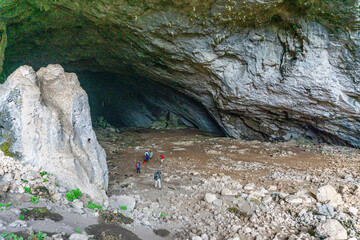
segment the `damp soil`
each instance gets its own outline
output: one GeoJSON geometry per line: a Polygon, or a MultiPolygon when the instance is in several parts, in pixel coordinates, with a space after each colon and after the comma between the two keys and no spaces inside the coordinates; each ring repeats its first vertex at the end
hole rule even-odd
{"type": "Polygon", "coordinates": [[[40,208],[26,209],[27,208],[21,209],[21,213],[23,217],[24,215],[24,220],[45,220],[45,218],[51,219],[52,220],[56,222],[62,221],[63,220],[63,216],[57,213],[51,212],[45,207],[38,207],[40,208]]]}
{"type": "Polygon", "coordinates": [[[111,224],[102,223],[98,224],[92,225],[85,229],[86,233],[90,235],[94,235],[95,239],[104,240],[141,240],[138,236],[125,228],[124,228],[117,224],[111,224]]]}

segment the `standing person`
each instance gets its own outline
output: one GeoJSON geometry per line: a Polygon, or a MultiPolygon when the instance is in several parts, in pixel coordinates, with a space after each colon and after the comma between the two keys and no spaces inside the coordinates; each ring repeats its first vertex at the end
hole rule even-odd
{"type": "Polygon", "coordinates": [[[150,149],[150,160],[151,160],[153,156],[153,153],[150,149]]]}
{"type": "Polygon", "coordinates": [[[147,150],[145,153],[145,156],[144,163],[149,161],[149,154],[147,150]]]}
{"type": "Polygon", "coordinates": [[[160,190],[161,188],[161,171],[159,170],[157,171],[156,171],[154,175],[155,185],[155,190],[157,187],[157,185],[160,190]]]}
{"type": "Polygon", "coordinates": [[[163,164],[164,160],[164,155],[162,153],[160,156],[161,164],[163,164]]]}
{"type": "Polygon", "coordinates": [[[137,172],[140,176],[140,162],[139,162],[134,166],[136,166],[137,172]]]}

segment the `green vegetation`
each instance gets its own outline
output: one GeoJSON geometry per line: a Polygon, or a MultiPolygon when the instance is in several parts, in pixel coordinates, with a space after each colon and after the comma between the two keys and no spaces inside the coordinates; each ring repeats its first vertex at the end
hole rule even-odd
{"type": "MultiPolygon", "coordinates": [[[[6,155],[4,156],[14,157],[14,154],[10,152],[10,149],[12,145],[13,139],[13,137],[11,133],[10,132],[6,132],[3,136],[0,136],[4,141],[1,145],[0,143],[0,150],[6,155]]],[[[3,115],[1,114],[0,114],[1,117],[3,115]]]]}
{"type": "Polygon", "coordinates": [[[43,182],[48,182],[49,180],[45,178],[44,177],[43,182]]]}
{"type": "Polygon", "coordinates": [[[25,191],[25,193],[31,194],[31,190],[30,187],[24,187],[25,191]]]}
{"type": "Polygon", "coordinates": [[[24,220],[24,216],[20,214],[19,216],[19,220],[24,220]]]}
{"type": "Polygon", "coordinates": [[[127,210],[127,206],[121,206],[120,209],[123,210],[127,210]]]}
{"type": "Polygon", "coordinates": [[[35,204],[34,205],[38,204],[39,198],[40,197],[37,197],[31,196],[30,201],[31,199],[31,203],[35,204]]]}
{"type": "Polygon", "coordinates": [[[7,234],[9,233],[4,232],[2,235],[2,236],[4,239],[19,240],[24,240],[23,237],[20,237],[13,233],[7,234]]]}
{"type": "Polygon", "coordinates": [[[101,211],[99,215],[99,218],[100,222],[107,223],[115,223],[126,224],[130,224],[134,221],[131,218],[127,217],[121,213],[118,212],[118,213],[106,211],[101,211]]]}
{"type": "Polygon", "coordinates": [[[29,240],[44,240],[44,239],[47,235],[47,234],[42,232],[38,232],[37,234],[29,236],[28,239],[29,240]]]}
{"type": "MultiPolygon", "coordinates": [[[[24,240],[24,238],[17,235],[13,233],[9,233],[4,232],[1,236],[5,239],[14,240],[24,240]]],[[[29,240],[44,240],[44,238],[48,235],[42,232],[38,232],[38,233],[34,235],[30,235],[26,238],[29,240]]]]}
{"type": "Polygon", "coordinates": [[[27,180],[22,180],[23,183],[27,183],[29,181],[27,180]]]}
{"type": "Polygon", "coordinates": [[[97,204],[94,204],[90,201],[89,200],[87,207],[90,209],[94,210],[96,207],[100,212],[102,210],[102,206],[97,204]]]}
{"type": "Polygon", "coordinates": [[[6,142],[0,145],[0,149],[3,153],[4,151],[5,156],[13,157],[14,156],[9,150],[12,144],[11,142],[6,142]]]}
{"type": "Polygon", "coordinates": [[[40,173],[41,177],[45,176],[46,174],[47,176],[47,172],[45,171],[41,172],[40,173]]]}
{"type": "Polygon", "coordinates": [[[250,202],[252,202],[257,205],[260,205],[261,203],[258,199],[254,198],[252,198],[251,197],[250,202]]]}
{"type": "Polygon", "coordinates": [[[68,201],[72,202],[76,199],[79,199],[80,198],[82,194],[80,190],[78,189],[74,190],[73,189],[70,193],[66,193],[66,197],[68,201]]]}
{"type": "Polygon", "coordinates": [[[11,207],[12,203],[10,202],[9,202],[6,204],[0,203],[0,211],[7,210],[7,208],[11,207]]]}
{"type": "Polygon", "coordinates": [[[34,207],[34,208],[27,210],[29,209],[21,209],[21,215],[23,215],[25,220],[44,220],[45,218],[50,219],[56,222],[63,220],[63,218],[60,214],[49,211],[46,207],[34,207]]]}
{"type": "MultiPolygon", "coordinates": [[[[269,23],[275,23],[278,25],[286,24],[296,30],[297,26],[296,23],[299,18],[311,21],[317,21],[331,29],[348,28],[359,29],[359,24],[357,17],[359,13],[359,9],[356,5],[356,0],[349,0],[345,1],[341,0],[272,0],[261,2],[229,0],[225,2],[223,7],[216,11],[211,10],[212,16],[217,22],[228,23],[238,26],[253,27],[259,27],[269,23]]],[[[194,14],[199,12],[200,8],[198,5],[194,14]]]]}
{"type": "Polygon", "coordinates": [[[78,226],[76,230],[77,233],[81,233],[81,230],[78,226]]]}

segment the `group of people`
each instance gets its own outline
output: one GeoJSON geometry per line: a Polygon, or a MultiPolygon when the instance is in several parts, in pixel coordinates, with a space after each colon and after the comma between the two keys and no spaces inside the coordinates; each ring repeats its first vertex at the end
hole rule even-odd
{"type": "MultiPolygon", "coordinates": [[[[155,188],[157,188],[161,189],[161,170],[157,170],[154,175],[155,184],[155,188]]],[[[145,152],[144,163],[149,163],[149,160],[151,160],[153,156],[153,152],[151,151],[147,151],[145,152]]],[[[136,166],[137,174],[140,175],[141,173],[141,169],[140,171],[141,165],[139,161],[135,166],[136,166]]],[[[162,166],[164,162],[164,155],[162,154],[160,154],[160,160],[162,166]]]]}

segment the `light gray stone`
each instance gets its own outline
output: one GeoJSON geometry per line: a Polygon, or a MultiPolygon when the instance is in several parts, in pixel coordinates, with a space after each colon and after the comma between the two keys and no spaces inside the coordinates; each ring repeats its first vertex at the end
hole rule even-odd
{"type": "Polygon", "coordinates": [[[329,238],[339,240],[347,239],[347,232],[343,227],[337,220],[333,219],[329,219],[317,226],[316,230],[316,234],[321,238],[329,238]]]}
{"type": "Polygon", "coordinates": [[[71,235],[69,239],[72,240],[88,240],[89,238],[87,236],[82,234],[75,233],[71,235]]]}
{"type": "Polygon", "coordinates": [[[252,216],[254,213],[254,209],[245,199],[241,198],[239,199],[238,200],[238,210],[241,215],[246,216],[252,216]]]}
{"type": "Polygon", "coordinates": [[[123,206],[126,206],[127,210],[134,210],[136,203],[136,199],[133,197],[123,195],[117,196],[116,195],[111,197],[110,196],[109,202],[110,206],[115,209],[120,209],[122,205],[123,206]]]}
{"type": "Polygon", "coordinates": [[[56,234],[51,237],[55,240],[63,240],[62,235],[60,234],[56,234]]]}
{"type": "Polygon", "coordinates": [[[349,207],[348,211],[350,211],[348,212],[354,216],[357,216],[358,212],[358,209],[354,207],[349,207]]]}
{"type": "Polygon", "coordinates": [[[316,194],[317,200],[321,203],[327,204],[332,206],[336,208],[339,205],[343,204],[342,198],[340,194],[338,194],[333,186],[329,185],[325,185],[320,187],[319,187],[316,194]]]}
{"type": "Polygon", "coordinates": [[[74,207],[80,209],[82,209],[84,206],[83,202],[79,201],[81,200],[76,199],[70,204],[74,207]]]}
{"type": "Polygon", "coordinates": [[[236,195],[236,191],[228,189],[229,188],[223,188],[221,191],[221,195],[226,196],[234,196],[236,195]]]}
{"type": "Polygon", "coordinates": [[[209,240],[209,239],[208,235],[204,233],[204,234],[201,235],[201,239],[204,240],[209,240]]]}
{"type": "Polygon", "coordinates": [[[199,236],[194,236],[190,239],[193,240],[201,240],[203,239],[199,236]]]}
{"type": "Polygon", "coordinates": [[[318,207],[318,212],[323,215],[328,216],[329,216],[333,217],[335,214],[333,207],[329,205],[322,205],[318,207]]]}
{"type": "Polygon", "coordinates": [[[210,203],[214,202],[217,198],[215,194],[210,193],[206,193],[204,198],[206,202],[210,203]]]}
{"type": "Polygon", "coordinates": [[[108,184],[108,172],[105,152],[98,143],[92,127],[87,94],[80,86],[77,76],[72,73],[66,73],[60,65],[50,65],[35,72],[30,66],[22,66],[9,76],[5,83],[0,86],[0,123],[3,127],[0,131],[0,138],[3,142],[2,136],[12,136],[13,140],[10,151],[16,155],[23,164],[30,164],[55,175],[61,185],[73,189],[79,189],[98,201],[103,201],[106,197],[106,192],[108,184]]]}
{"type": "Polygon", "coordinates": [[[222,201],[221,199],[217,199],[212,202],[214,206],[221,207],[223,202],[222,201]]]}

